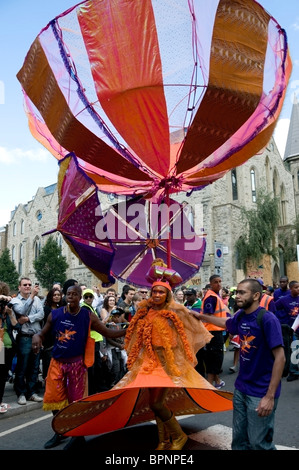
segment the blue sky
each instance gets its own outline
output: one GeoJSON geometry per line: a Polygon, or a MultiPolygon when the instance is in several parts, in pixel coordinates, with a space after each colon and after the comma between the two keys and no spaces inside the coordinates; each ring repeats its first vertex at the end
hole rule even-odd
{"type": "MultiPolygon", "coordinates": [[[[50,185],[57,181],[58,165],[56,159],[43,148],[30,134],[27,123],[27,119],[23,110],[23,99],[20,86],[16,76],[33,41],[42,28],[53,18],[75,4],[77,0],[52,0],[48,2],[42,2],[38,0],[0,0],[0,133],[0,167],[1,171],[0,198],[0,226],[5,225],[9,220],[11,211],[20,203],[25,203],[32,199],[39,187],[50,185]]],[[[299,50],[297,46],[299,42],[299,0],[260,0],[260,2],[274,17],[287,32],[293,64],[293,71],[286,98],[275,134],[275,139],[279,149],[283,153],[292,106],[292,98],[295,92],[299,99],[299,50]]]]}

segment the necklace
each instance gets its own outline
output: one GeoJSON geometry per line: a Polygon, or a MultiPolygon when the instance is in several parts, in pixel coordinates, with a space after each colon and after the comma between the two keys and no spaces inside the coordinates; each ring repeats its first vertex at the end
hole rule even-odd
{"type": "Polygon", "coordinates": [[[72,315],[73,316],[77,316],[79,313],[81,309],[80,305],[79,308],[77,312],[76,313],[72,313],[69,309],[69,306],[67,306],[66,309],[66,311],[72,315]]]}

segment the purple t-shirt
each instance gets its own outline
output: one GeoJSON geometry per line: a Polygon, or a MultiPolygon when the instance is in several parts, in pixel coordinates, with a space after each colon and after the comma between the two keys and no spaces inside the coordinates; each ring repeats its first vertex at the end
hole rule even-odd
{"type": "MultiPolygon", "coordinates": [[[[274,361],[274,357],[271,350],[279,346],[283,346],[283,341],[281,327],[278,320],[272,312],[267,311],[262,318],[263,325],[263,329],[257,324],[257,316],[262,307],[260,307],[250,314],[243,314],[242,319],[237,319],[244,310],[239,310],[235,315],[227,320],[226,327],[229,333],[233,335],[239,335],[241,343],[240,346],[240,367],[238,376],[235,383],[235,388],[246,395],[258,397],[263,397],[267,392],[271,378],[274,361]]],[[[275,397],[279,397],[281,387],[281,383],[276,391],[275,397]]]]}
{"type": "Polygon", "coordinates": [[[216,309],[217,302],[217,298],[214,296],[210,296],[206,298],[204,304],[204,309],[203,313],[208,314],[214,314],[214,313],[216,309]]]}
{"type": "Polygon", "coordinates": [[[283,290],[280,288],[278,288],[274,290],[273,298],[274,296],[274,301],[277,302],[280,298],[290,294],[290,290],[289,289],[283,290]]]}
{"type": "Polygon", "coordinates": [[[294,297],[290,294],[282,297],[275,303],[276,307],[276,315],[279,320],[281,324],[287,324],[290,326],[292,326],[299,312],[299,296],[294,297]]]}
{"type": "Polygon", "coordinates": [[[90,312],[85,308],[81,308],[79,313],[76,315],[72,315],[65,311],[65,307],[61,307],[58,309],[52,311],[52,322],[55,341],[52,354],[54,359],[68,359],[79,356],[84,356],[85,349],[89,326],[90,320],[90,312]]]}
{"type": "MultiPolygon", "coordinates": [[[[204,309],[203,313],[208,314],[214,314],[216,309],[217,303],[217,298],[214,296],[210,296],[206,298],[204,305],[204,309]]],[[[228,313],[227,311],[226,316],[230,317],[231,316],[229,312],[228,313]]],[[[221,301],[221,297],[219,297],[220,299],[221,301]]]]}

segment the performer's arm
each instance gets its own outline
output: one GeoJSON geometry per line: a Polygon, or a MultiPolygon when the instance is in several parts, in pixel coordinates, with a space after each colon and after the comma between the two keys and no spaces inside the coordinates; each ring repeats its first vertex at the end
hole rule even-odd
{"type": "Polygon", "coordinates": [[[273,411],[274,403],[275,393],[280,382],[284,367],[285,363],[285,356],[283,346],[278,346],[280,347],[273,348],[272,352],[274,356],[274,362],[272,370],[272,374],[270,382],[267,393],[261,400],[256,410],[259,416],[264,417],[262,416],[267,416],[273,411]]]}
{"type": "Polygon", "coordinates": [[[32,347],[33,351],[37,353],[40,349],[45,338],[52,328],[52,313],[50,313],[47,318],[47,320],[44,326],[40,332],[36,334],[33,335],[32,342],[32,347]]]}
{"type": "Polygon", "coordinates": [[[213,315],[198,313],[194,311],[192,311],[192,313],[197,319],[202,321],[205,322],[213,324],[216,326],[224,328],[226,328],[226,323],[228,319],[228,317],[216,317],[213,315]]]}
{"type": "Polygon", "coordinates": [[[107,338],[115,338],[124,336],[126,334],[126,330],[124,329],[117,330],[111,329],[106,327],[100,319],[92,312],[91,313],[91,329],[96,331],[101,334],[107,338]]]}

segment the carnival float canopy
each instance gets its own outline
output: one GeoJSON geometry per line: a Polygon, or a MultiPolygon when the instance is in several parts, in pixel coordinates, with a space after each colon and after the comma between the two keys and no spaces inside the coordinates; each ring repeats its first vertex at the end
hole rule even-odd
{"type": "MultiPolygon", "coordinates": [[[[118,0],[89,0],[80,3],[53,19],[36,37],[17,76],[22,86],[30,129],[33,135],[60,161],[70,154],[76,157],[77,169],[89,178],[92,186],[105,193],[131,197],[142,197],[153,202],[168,202],[171,194],[192,192],[212,183],[262,150],[270,139],[281,110],[291,70],[291,64],[285,32],[273,17],[255,0],[118,0]]],[[[83,191],[77,183],[77,199],[83,202],[83,191]]],[[[108,282],[109,272],[104,272],[104,282],[108,282]]],[[[71,237],[68,242],[78,254],[71,237]]],[[[114,261],[112,252],[110,267],[114,261]]]]}

